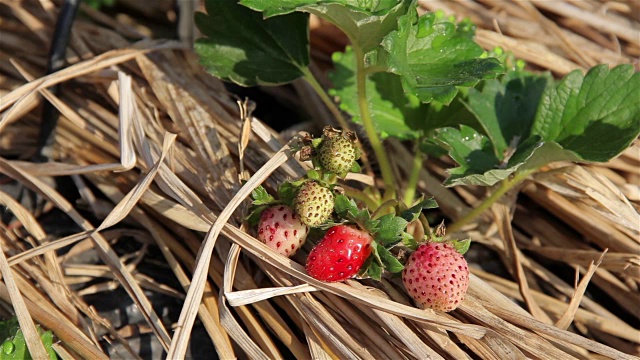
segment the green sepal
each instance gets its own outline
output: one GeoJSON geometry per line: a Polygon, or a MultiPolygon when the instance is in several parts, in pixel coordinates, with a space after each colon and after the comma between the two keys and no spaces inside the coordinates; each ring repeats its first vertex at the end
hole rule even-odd
{"type": "Polygon", "coordinates": [[[379,223],[377,231],[375,233],[375,240],[380,244],[384,246],[389,246],[397,243],[402,240],[402,234],[407,227],[408,221],[401,217],[395,216],[395,214],[386,214],[379,218],[378,217],[379,223]]]}
{"type": "Polygon", "coordinates": [[[361,172],[361,168],[360,164],[356,161],[354,161],[352,166],[350,170],[351,173],[359,173],[361,172]]]}
{"type": "Polygon", "coordinates": [[[412,235],[406,232],[403,232],[402,237],[402,241],[403,245],[411,250],[416,250],[418,246],[418,243],[412,235]]]}
{"type": "Polygon", "coordinates": [[[315,138],[311,140],[311,144],[314,149],[317,149],[322,143],[324,139],[321,137],[319,138],[315,138]]]}
{"type": "Polygon", "coordinates": [[[281,202],[289,206],[292,206],[294,202],[296,194],[299,188],[300,184],[293,182],[285,181],[279,186],[278,191],[278,195],[281,202]]]}
{"type": "Polygon", "coordinates": [[[426,209],[433,209],[439,206],[433,197],[431,198],[422,200],[410,208],[406,210],[401,212],[400,216],[409,223],[418,219],[422,211],[426,209]]]}
{"type": "Polygon", "coordinates": [[[344,195],[337,195],[335,198],[334,210],[340,218],[348,219],[349,218],[355,218],[359,211],[357,205],[353,199],[351,199],[344,195]]]}
{"type": "Polygon", "coordinates": [[[253,200],[252,204],[257,206],[262,205],[266,205],[271,204],[276,202],[276,199],[268,193],[266,189],[260,185],[254,189],[251,194],[251,197],[253,200]]]}
{"type": "Polygon", "coordinates": [[[365,262],[360,272],[360,277],[369,277],[375,280],[380,281],[382,277],[382,266],[375,261],[374,260],[374,256],[370,256],[365,262]]]}
{"type": "Polygon", "coordinates": [[[397,273],[403,270],[404,268],[403,264],[386,248],[381,244],[378,243],[376,247],[378,256],[381,261],[383,265],[385,270],[393,273],[397,273]]]}
{"type": "Polygon", "coordinates": [[[321,179],[321,174],[318,170],[314,169],[309,169],[306,174],[308,178],[316,181],[320,181],[321,179]]]}
{"type": "Polygon", "coordinates": [[[456,251],[463,255],[468,251],[471,243],[471,239],[466,239],[462,240],[455,240],[451,241],[452,246],[456,249],[456,251]]]}
{"type": "Polygon", "coordinates": [[[270,207],[270,205],[261,205],[253,207],[252,208],[249,214],[244,218],[248,223],[250,227],[256,227],[258,224],[260,220],[261,215],[263,211],[270,207]]]}

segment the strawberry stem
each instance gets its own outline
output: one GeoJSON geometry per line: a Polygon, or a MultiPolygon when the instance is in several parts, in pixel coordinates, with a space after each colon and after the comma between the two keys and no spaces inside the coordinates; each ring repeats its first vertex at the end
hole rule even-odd
{"type": "Polygon", "coordinates": [[[366,71],[364,54],[361,48],[354,43],[353,47],[356,59],[357,71],[356,70],[357,84],[357,91],[360,114],[365,131],[369,139],[371,145],[378,160],[380,169],[385,186],[385,192],[393,191],[395,188],[395,180],[388,156],[377,133],[369,110],[369,106],[366,91],[366,71]]]}
{"type": "Polygon", "coordinates": [[[422,153],[419,148],[419,140],[417,140],[414,147],[414,151],[415,155],[412,162],[412,167],[407,184],[404,196],[404,202],[407,206],[411,206],[415,198],[416,191],[419,178],[423,163],[424,158],[422,153]]]}
{"type": "Polygon", "coordinates": [[[344,195],[348,197],[361,202],[371,211],[373,211],[378,208],[378,203],[367,194],[363,192],[353,188],[345,186],[342,187],[344,191],[344,195]]]}
{"type": "Polygon", "coordinates": [[[528,169],[518,173],[515,173],[513,177],[503,180],[497,189],[478,206],[448,227],[448,233],[452,234],[460,230],[466,224],[480,216],[505,194],[507,192],[515,186],[520,183],[537,170],[537,169],[528,169]]]}
{"type": "Polygon", "coordinates": [[[335,118],[341,127],[345,130],[350,130],[349,125],[339,109],[329,96],[322,86],[317,80],[308,67],[299,67],[303,74],[303,78],[311,87],[316,93],[335,118]]]}
{"type": "Polygon", "coordinates": [[[378,207],[371,216],[371,219],[376,219],[390,212],[387,211],[394,208],[398,205],[398,201],[394,199],[392,199],[385,202],[378,207]]]}

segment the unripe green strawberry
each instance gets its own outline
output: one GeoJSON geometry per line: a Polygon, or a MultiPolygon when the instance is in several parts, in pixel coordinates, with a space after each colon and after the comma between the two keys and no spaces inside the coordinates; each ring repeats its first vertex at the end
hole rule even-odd
{"type": "Polygon", "coordinates": [[[463,300],[469,286],[469,272],[466,260],[453,246],[447,243],[426,243],[420,245],[409,258],[402,273],[402,279],[405,287],[410,295],[418,302],[424,306],[431,309],[448,312],[458,307],[463,300]]]}
{"type": "Polygon", "coordinates": [[[321,166],[326,170],[340,176],[346,175],[353,167],[355,161],[359,158],[360,154],[359,150],[355,142],[355,135],[350,135],[341,133],[329,132],[325,131],[325,135],[320,145],[317,150],[317,159],[321,166]]]}
{"type": "Polygon", "coordinates": [[[294,209],[304,224],[311,227],[319,226],[328,220],[334,208],[334,195],[330,190],[314,181],[306,181],[300,188],[294,201],[294,209]]]}
{"type": "Polygon", "coordinates": [[[297,216],[291,208],[285,205],[277,205],[266,209],[262,212],[258,228],[258,239],[280,254],[289,257],[293,255],[302,245],[305,241],[307,236],[308,230],[307,226],[302,223],[299,216],[297,216]]]}
{"type": "Polygon", "coordinates": [[[336,225],[328,230],[324,237],[321,240],[311,251],[307,259],[306,270],[309,275],[316,279],[329,282],[343,281],[356,275],[359,271],[371,253],[373,240],[370,234],[353,226],[341,225],[336,225]]]}

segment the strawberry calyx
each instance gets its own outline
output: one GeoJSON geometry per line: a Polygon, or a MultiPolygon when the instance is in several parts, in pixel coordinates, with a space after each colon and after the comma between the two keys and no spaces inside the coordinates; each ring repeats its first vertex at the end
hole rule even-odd
{"type": "Polygon", "coordinates": [[[335,210],[338,217],[368,232],[373,238],[371,255],[364,264],[360,273],[360,277],[370,277],[380,281],[383,271],[394,273],[401,272],[404,266],[394,248],[401,243],[405,247],[411,246],[416,243],[412,236],[406,231],[408,224],[418,218],[423,209],[432,208],[438,206],[433,199],[421,200],[414,206],[410,208],[403,207],[400,203],[394,200],[390,200],[384,203],[372,214],[366,209],[360,209],[354,200],[342,195],[336,195],[335,210]]]}

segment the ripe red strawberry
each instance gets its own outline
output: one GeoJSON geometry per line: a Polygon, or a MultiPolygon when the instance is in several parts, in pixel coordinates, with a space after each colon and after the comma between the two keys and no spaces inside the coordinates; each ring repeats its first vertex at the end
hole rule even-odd
{"type": "Polygon", "coordinates": [[[308,230],[307,226],[302,223],[299,218],[290,207],[283,205],[278,205],[266,209],[262,212],[258,227],[258,239],[279,253],[288,257],[294,254],[302,245],[305,241],[307,236],[308,230]]]}
{"type": "Polygon", "coordinates": [[[299,214],[302,223],[312,227],[319,226],[328,220],[334,208],[334,195],[330,190],[314,181],[306,181],[300,188],[294,201],[294,207],[297,214],[299,214]]]}
{"type": "Polygon", "coordinates": [[[469,272],[466,260],[452,245],[445,243],[426,243],[420,245],[417,249],[409,258],[402,273],[402,279],[405,287],[410,295],[418,302],[429,308],[446,312],[451,311],[458,307],[465,297],[469,282],[469,272]]]}
{"type": "Polygon", "coordinates": [[[371,248],[373,239],[367,232],[357,229],[356,227],[344,225],[338,225],[329,229],[325,235],[321,240],[311,251],[307,259],[306,270],[309,275],[316,279],[329,282],[335,282],[344,280],[355,276],[371,253],[371,248]]]}

